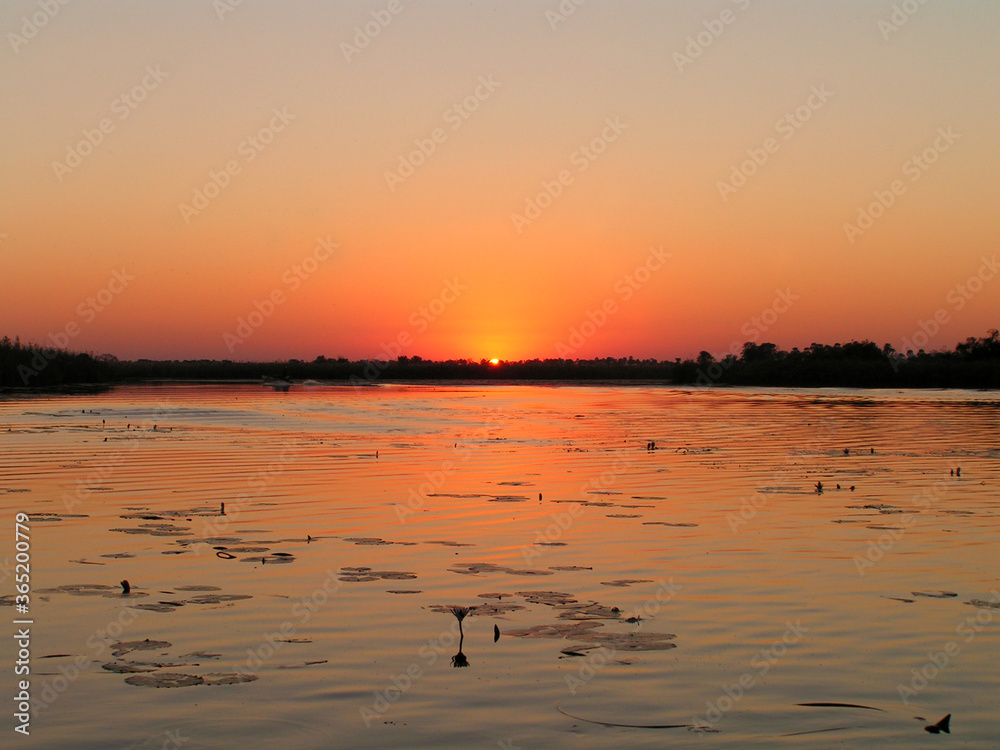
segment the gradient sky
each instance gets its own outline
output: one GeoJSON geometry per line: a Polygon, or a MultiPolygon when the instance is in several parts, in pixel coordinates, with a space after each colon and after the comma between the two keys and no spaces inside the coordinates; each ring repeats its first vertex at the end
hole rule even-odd
{"type": "Polygon", "coordinates": [[[68,348],[131,358],[362,358],[396,352],[428,358],[553,357],[560,341],[576,356],[686,357],[755,339],[789,347],[866,338],[900,347],[937,314],[942,321],[925,348],[944,348],[1000,325],[1000,272],[988,264],[1000,251],[997,205],[1000,166],[1000,2],[777,2],[773,0],[524,2],[320,2],[316,0],[185,0],[130,2],[7,0],[0,6],[2,118],[0,122],[0,333],[46,344],[69,326],[68,348]],[[225,184],[198,212],[186,210],[213,175],[225,184]],[[892,204],[863,228],[857,216],[879,195],[892,204]],[[267,317],[254,309],[276,291],[280,300],[267,317]],[[420,142],[432,153],[400,173],[420,142]],[[548,183],[541,211],[525,213],[548,183]],[[740,166],[751,175],[733,188],[740,166]]]}

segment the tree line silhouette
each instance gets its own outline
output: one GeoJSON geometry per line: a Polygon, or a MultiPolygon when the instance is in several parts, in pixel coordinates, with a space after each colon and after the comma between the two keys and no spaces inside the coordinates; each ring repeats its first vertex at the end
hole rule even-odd
{"type": "Polygon", "coordinates": [[[240,381],[279,378],[294,382],[308,380],[343,382],[360,385],[391,381],[459,380],[516,381],[647,381],[681,385],[729,385],[805,387],[870,387],[1000,388],[1000,332],[992,328],[985,337],[970,337],[950,351],[897,353],[889,343],[881,347],[869,341],[829,345],[815,343],[805,349],[779,350],[774,343],[745,343],[739,356],[730,354],[718,359],[705,350],[694,360],[666,360],[625,358],[565,359],[538,359],[492,364],[485,359],[436,361],[404,356],[391,360],[355,360],[320,356],[311,361],[244,362],[227,360],[148,360],[120,361],[112,356],[73,352],[0,338],[0,388],[46,388],[75,385],[180,380],[205,381],[240,381]]]}

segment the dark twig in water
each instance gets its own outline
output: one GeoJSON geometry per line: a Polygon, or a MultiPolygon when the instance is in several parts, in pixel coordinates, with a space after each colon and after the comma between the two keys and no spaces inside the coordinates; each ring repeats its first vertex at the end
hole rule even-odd
{"type": "Polygon", "coordinates": [[[588,719],[564,711],[557,702],[556,707],[557,711],[564,715],[578,720],[610,727],[620,727],[650,729],[660,729],[689,728],[693,726],[689,724],[677,724],[647,725],[629,724],[588,719]]]}
{"type": "Polygon", "coordinates": [[[807,707],[833,707],[856,708],[866,709],[867,710],[883,711],[885,710],[875,707],[857,704],[834,702],[811,702],[809,703],[801,703],[796,705],[807,707]]]}

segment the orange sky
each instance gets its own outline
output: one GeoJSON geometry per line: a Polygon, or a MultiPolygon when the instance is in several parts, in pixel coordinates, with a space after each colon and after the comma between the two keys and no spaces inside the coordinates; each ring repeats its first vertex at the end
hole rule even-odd
{"type": "Polygon", "coordinates": [[[285,0],[50,3],[10,1],[2,5],[0,240],[0,333],[123,357],[249,359],[328,356],[369,357],[393,352],[435,358],[594,356],[685,357],[754,339],[787,347],[866,338],[898,345],[942,309],[948,317],[927,348],[947,347],[1000,324],[996,174],[1000,173],[998,3],[904,3],[914,13],[900,16],[891,2],[796,3],[737,0],[674,3],[589,1],[562,17],[559,2],[412,2],[332,3],[285,0]],[[875,203],[871,225],[859,225],[859,209],[875,203]]]}

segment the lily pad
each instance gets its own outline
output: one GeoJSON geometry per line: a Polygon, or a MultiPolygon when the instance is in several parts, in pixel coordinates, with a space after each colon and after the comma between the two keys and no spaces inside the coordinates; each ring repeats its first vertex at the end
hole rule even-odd
{"type": "Polygon", "coordinates": [[[176,673],[159,672],[151,674],[136,674],[126,678],[125,683],[135,686],[158,688],[175,688],[205,684],[205,680],[199,676],[176,673]]]}
{"type": "Polygon", "coordinates": [[[235,594],[203,594],[184,601],[189,604],[217,604],[225,602],[249,599],[253,597],[251,595],[235,594]]]}
{"type": "Polygon", "coordinates": [[[368,546],[391,545],[395,543],[376,537],[350,537],[343,540],[361,546],[368,546]]]}
{"type": "Polygon", "coordinates": [[[257,675],[245,673],[211,673],[203,676],[202,680],[202,684],[209,685],[227,685],[251,682],[259,679],[257,675]]]}
{"type": "Polygon", "coordinates": [[[580,638],[593,629],[601,627],[601,623],[586,621],[578,621],[580,622],[539,625],[524,629],[518,629],[506,631],[506,635],[523,638],[580,638]]]}
{"type": "Polygon", "coordinates": [[[503,573],[511,575],[526,576],[553,575],[552,571],[546,570],[528,570],[516,569],[498,565],[491,563],[457,563],[449,568],[449,571],[465,575],[477,575],[485,573],[503,573]]]}
{"type": "Polygon", "coordinates": [[[979,608],[1000,609],[1000,601],[992,600],[973,599],[965,603],[979,608]]]}
{"type": "Polygon", "coordinates": [[[617,633],[599,632],[590,634],[584,639],[618,651],[660,651],[676,648],[676,644],[671,642],[677,635],[665,633],[639,632],[617,633]]]}
{"type": "Polygon", "coordinates": [[[653,581],[650,579],[614,579],[616,580],[600,582],[602,585],[616,587],[626,587],[638,583],[647,583],[653,581]]]}
{"type": "Polygon", "coordinates": [[[574,603],[577,601],[573,595],[561,592],[547,591],[520,591],[516,594],[522,597],[529,603],[550,606],[564,605],[574,603]]]}
{"type": "Polygon", "coordinates": [[[151,666],[143,666],[121,662],[110,662],[102,665],[102,669],[112,672],[119,673],[143,673],[156,671],[159,667],[151,666]]]}
{"type": "Polygon", "coordinates": [[[343,582],[365,582],[381,580],[404,580],[417,578],[417,574],[401,571],[377,571],[367,567],[352,567],[344,566],[341,570],[337,579],[343,582]]]}
{"type": "Polygon", "coordinates": [[[112,648],[112,655],[120,657],[127,653],[134,651],[159,650],[170,648],[172,643],[164,641],[156,641],[148,639],[140,641],[116,642],[112,648]]]}
{"type": "Polygon", "coordinates": [[[131,605],[136,609],[161,613],[174,611],[175,607],[160,603],[154,604],[143,604],[131,605]]]}

